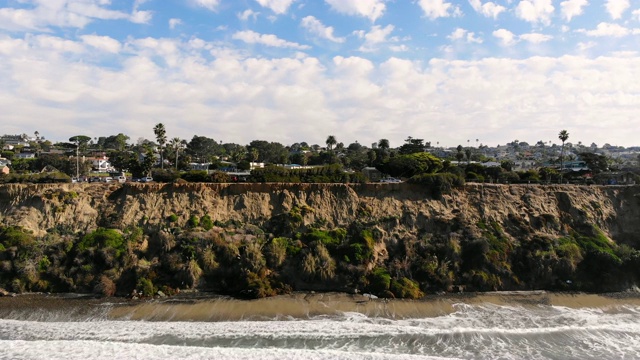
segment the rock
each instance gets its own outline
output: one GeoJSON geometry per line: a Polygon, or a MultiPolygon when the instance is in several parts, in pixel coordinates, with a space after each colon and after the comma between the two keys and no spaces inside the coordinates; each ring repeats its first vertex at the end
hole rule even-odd
{"type": "Polygon", "coordinates": [[[158,296],[162,298],[168,297],[166,295],[166,294],[159,290],[157,293],[158,296]]]}
{"type": "Polygon", "coordinates": [[[4,296],[8,296],[11,294],[8,291],[2,288],[0,288],[0,297],[4,296]]]}

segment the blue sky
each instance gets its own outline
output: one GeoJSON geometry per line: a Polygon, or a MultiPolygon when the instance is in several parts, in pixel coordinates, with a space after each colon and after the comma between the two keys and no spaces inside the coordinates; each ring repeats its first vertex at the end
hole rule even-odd
{"type": "Polygon", "coordinates": [[[169,136],[189,139],[197,134],[225,142],[245,143],[258,139],[290,144],[303,141],[322,144],[329,134],[346,144],[356,141],[368,145],[384,137],[397,147],[409,136],[452,147],[472,139],[491,146],[517,140],[534,143],[539,140],[557,142],[557,132],[567,129],[573,142],[631,146],[640,144],[633,131],[640,126],[640,0],[463,0],[0,0],[0,121],[3,133],[38,132],[51,140],[63,140],[77,134],[101,137],[125,132],[134,143],[140,138],[153,138],[153,125],[164,122],[169,136]]]}

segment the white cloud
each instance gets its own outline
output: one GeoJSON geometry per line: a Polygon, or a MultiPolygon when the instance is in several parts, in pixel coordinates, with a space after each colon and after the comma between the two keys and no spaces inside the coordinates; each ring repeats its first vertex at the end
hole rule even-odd
{"type": "Polygon", "coordinates": [[[297,0],[255,0],[262,6],[271,9],[274,13],[278,14],[282,14],[286,13],[291,4],[297,0]]]}
{"type": "Polygon", "coordinates": [[[382,16],[386,9],[384,1],[380,0],[325,0],[331,7],[331,8],[340,13],[365,17],[370,19],[371,21],[375,21],[382,16]]]}
{"type": "Polygon", "coordinates": [[[257,18],[257,16],[261,13],[257,12],[252,11],[254,10],[248,9],[242,12],[243,13],[238,14],[238,18],[243,21],[247,21],[249,18],[253,18],[254,22],[257,18]]]}
{"type": "Polygon", "coordinates": [[[519,38],[528,42],[536,44],[546,42],[552,39],[554,37],[549,35],[537,33],[526,33],[528,34],[523,34],[519,36],[519,38]]]}
{"type": "Polygon", "coordinates": [[[32,4],[34,8],[24,9],[19,9],[6,7],[0,9],[0,28],[13,31],[20,30],[30,30],[47,31],[51,27],[59,27],[82,28],[96,19],[108,20],[123,19],[128,19],[131,21],[141,21],[151,16],[145,12],[141,14],[130,14],[119,11],[111,10],[106,7],[111,2],[100,0],[21,0],[22,3],[26,2],[32,4]]]}
{"type": "Polygon", "coordinates": [[[502,45],[506,46],[510,46],[516,43],[517,41],[515,35],[511,32],[503,28],[493,31],[492,35],[500,40],[502,45]]]}
{"type": "Polygon", "coordinates": [[[418,0],[418,3],[421,8],[426,16],[430,19],[434,19],[442,17],[448,17],[454,15],[459,14],[459,7],[453,7],[452,3],[447,2],[444,0],[418,0]]]}
{"type": "Polygon", "coordinates": [[[552,3],[552,0],[521,0],[515,10],[516,16],[521,19],[534,24],[539,23],[549,25],[551,16],[555,9],[552,3]]]}
{"type": "Polygon", "coordinates": [[[456,28],[447,38],[453,41],[464,40],[465,42],[472,43],[477,43],[479,44],[483,42],[483,40],[479,38],[477,38],[474,32],[470,32],[465,29],[460,28],[456,28]]]}
{"type": "Polygon", "coordinates": [[[591,41],[587,42],[579,42],[576,47],[577,47],[578,50],[582,52],[595,47],[597,45],[595,42],[591,41]]]}
{"type": "Polygon", "coordinates": [[[259,44],[268,46],[272,47],[285,48],[290,48],[302,50],[310,49],[309,46],[287,41],[279,38],[272,34],[262,34],[249,30],[239,31],[233,34],[232,37],[233,39],[240,40],[246,43],[251,44],[259,44]]]}
{"type": "Polygon", "coordinates": [[[469,0],[469,2],[475,11],[482,14],[487,17],[491,17],[496,20],[500,13],[506,11],[506,8],[493,2],[487,2],[482,4],[481,0],[469,0]]]}
{"type": "Polygon", "coordinates": [[[385,27],[374,25],[368,33],[358,32],[358,36],[364,38],[364,42],[358,50],[365,52],[371,52],[379,50],[380,45],[391,40],[387,37],[394,31],[394,25],[388,25],[385,27]]]}
{"type": "Polygon", "coordinates": [[[86,44],[103,51],[111,53],[119,53],[122,47],[121,43],[117,40],[107,36],[89,35],[80,36],[81,40],[86,44]]]}
{"type": "Polygon", "coordinates": [[[211,11],[216,11],[219,5],[220,1],[221,0],[190,0],[194,5],[205,8],[211,11]]]}
{"type": "Polygon", "coordinates": [[[620,19],[625,11],[631,6],[629,0],[607,0],[605,5],[608,13],[609,13],[612,19],[620,19]]]}
{"type": "Polygon", "coordinates": [[[312,34],[323,39],[329,40],[333,42],[342,43],[345,41],[345,38],[337,37],[334,34],[334,28],[323,25],[319,20],[312,16],[308,16],[303,18],[301,22],[301,26],[306,29],[312,34]]]}
{"type": "Polygon", "coordinates": [[[54,36],[14,38],[0,34],[0,105],[3,110],[3,131],[16,134],[35,129],[51,140],[62,140],[79,133],[93,137],[124,133],[135,139],[141,137],[153,139],[152,125],[162,121],[173,136],[189,139],[196,135],[212,137],[218,140],[243,144],[259,138],[291,145],[295,142],[323,143],[327,134],[338,133],[340,142],[369,144],[383,137],[389,139],[393,147],[401,145],[408,135],[428,134],[426,141],[439,141],[441,145],[454,146],[472,137],[492,146],[516,138],[532,143],[541,139],[555,139],[559,122],[571,133],[573,139],[601,144],[616,139],[617,145],[637,145],[637,135],[628,129],[640,127],[637,110],[640,106],[640,58],[629,52],[608,56],[586,57],[574,56],[522,58],[484,57],[479,60],[435,59],[425,62],[391,57],[381,63],[358,57],[337,57],[327,63],[313,57],[271,58],[246,56],[225,45],[198,39],[133,39],[128,41],[126,55],[116,57],[96,51],[78,62],[78,50],[89,47],[83,40],[72,41],[54,36]],[[116,66],[102,67],[101,57],[116,58],[116,66]],[[193,47],[212,50],[214,58],[204,51],[193,51],[193,47]],[[163,59],[174,57],[175,61],[156,61],[158,55],[163,59]]]}
{"type": "Polygon", "coordinates": [[[630,29],[614,23],[606,23],[602,22],[597,25],[596,29],[592,30],[580,30],[578,31],[583,32],[590,36],[597,37],[605,37],[603,36],[612,37],[623,37],[632,34],[638,34],[640,31],[639,29],[630,29]]]}
{"type": "Polygon", "coordinates": [[[640,21],[640,9],[639,9],[632,11],[632,16],[635,20],[640,21]]]}
{"type": "Polygon", "coordinates": [[[131,14],[130,19],[130,21],[134,23],[141,24],[147,24],[151,21],[153,14],[151,11],[135,11],[131,14]]]}
{"type": "Polygon", "coordinates": [[[566,19],[567,22],[571,21],[573,17],[577,16],[582,15],[584,11],[584,7],[588,6],[589,3],[588,0],[567,0],[560,3],[562,16],[566,19]]]}
{"type": "Polygon", "coordinates": [[[171,18],[169,21],[169,26],[172,30],[176,28],[177,26],[182,24],[183,23],[181,19],[177,18],[171,18]]]}

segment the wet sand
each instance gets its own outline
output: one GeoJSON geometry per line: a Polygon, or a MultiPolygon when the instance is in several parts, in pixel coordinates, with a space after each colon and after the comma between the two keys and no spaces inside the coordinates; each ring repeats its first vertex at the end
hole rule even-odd
{"type": "Polygon", "coordinates": [[[449,314],[455,311],[454,306],[459,303],[474,305],[490,304],[512,306],[530,306],[549,305],[573,308],[605,308],[623,305],[640,306],[640,293],[587,294],[583,293],[553,293],[541,291],[525,292],[504,292],[431,295],[419,300],[404,300],[372,299],[366,296],[337,293],[299,293],[255,300],[240,300],[200,293],[160,299],[132,300],[121,298],[96,298],[69,294],[55,295],[32,294],[0,298],[0,318],[44,321],[61,321],[94,319],[164,321],[227,321],[250,320],[289,320],[341,315],[348,313],[361,314],[366,316],[399,319],[433,317],[449,314]]]}

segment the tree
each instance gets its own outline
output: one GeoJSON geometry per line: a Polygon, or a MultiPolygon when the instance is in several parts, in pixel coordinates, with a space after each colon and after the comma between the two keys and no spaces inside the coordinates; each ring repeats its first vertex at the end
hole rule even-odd
{"type": "Polygon", "coordinates": [[[186,149],[186,153],[190,155],[200,162],[212,162],[217,154],[221,154],[224,153],[224,150],[220,144],[219,144],[213,139],[202,136],[194,136],[188,144],[186,149]]]}
{"type": "Polygon", "coordinates": [[[378,167],[380,171],[395,177],[410,177],[421,174],[428,173],[435,173],[443,168],[443,164],[440,159],[427,152],[421,152],[410,154],[400,155],[390,158],[389,161],[378,167]]]}
{"type": "Polygon", "coordinates": [[[405,144],[402,145],[398,150],[400,154],[411,154],[415,153],[424,152],[425,147],[424,140],[422,139],[415,139],[410,136],[406,139],[405,140],[405,144]]]}
{"type": "Polygon", "coordinates": [[[390,146],[389,140],[387,139],[380,139],[378,142],[378,147],[384,150],[388,150],[390,146]]]}
{"type": "Polygon", "coordinates": [[[584,161],[589,169],[595,174],[607,171],[608,167],[607,157],[604,155],[592,153],[584,152],[579,154],[580,159],[584,161]]]}
{"type": "Polygon", "coordinates": [[[158,144],[161,157],[161,168],[163,169],[164,160],[163,155],[163,148],[167,141],[166,132],[165,126],[161,123],[158,123],[153,129],[158,144]]]}
{"type": "Polygon", "coordinates": [[[565,130],[561,130],[558,136],[558,137],[562,142],[561,154],[560,159],[561,163],[560,172],[560,182],[562,182],[562,173],[564,169],[563,170],[563,165],[564,149],[566,140],[569,138],[569,133],[565,130]]]}
{"type": "Polygon", "coordinates": [[[460,163],[464,157],[463,148],[461,145],[458,145],[456,149],[457,149],[457,152],[455,156],[458,163],[458,166],[460,166],[460,163]]]}
{"type": "Polygon", "coordinates": [[[279,143],[275,142],[269,142],[262,140],[254,140],[250,142],[248,147],[247,152],[251,153],[253,149],[257,149],[258,153],[258,161],[275,164],[282,163],[286,163],[289,159],[289,152],[286,147],[279,143]]]}
{"type": "Polygon", "coordinates": [[[181,140],[181,139],[177,137],[173,137],[169,143],[169,145],[175,152],[175,164],[176,170],[178,170],[179,152],[182,149],[186,148],[187,144],[185,140],[181,140]]]}
{"type": "Polygon", "coordinates": [[[329,150],[332,150],[333,148],[337,143],[336,137],[333,135],[329,135],[326,140],[326,143],[329,150]]]}

